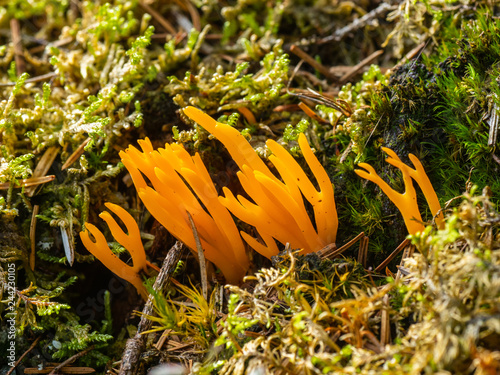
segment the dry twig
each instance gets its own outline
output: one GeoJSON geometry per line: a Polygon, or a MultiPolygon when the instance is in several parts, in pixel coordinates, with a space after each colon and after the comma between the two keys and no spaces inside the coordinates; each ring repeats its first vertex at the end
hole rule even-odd
{"type": "Polygon", "coordinates": [[[43,336],[43,335],[39,336],[38,336],[31,345],[18,359],[14,364],[14,366],[9,369],[5,375],[11,375],[12,373],[15,369],[21,362],[26,355],[36,346],[43,336]]]}
{"type": "Polygon", "coordinates": [[[176,0],[176,3],[189,12],[191,19],[193,27],[194,28],[198,31],[201,31],[201,21],[200,17],[196,8],[192,3],[191,1],[187,0],[176,0]]]}
{"type": "Polygon", "coordinates": [[[390,5],[389,3],[383,2],[378,7],[367,13],[363,16],[354,20],[353,22],[346,26],[340,29],[336,30],[334,34],[319,40],[318,44],[339,41],[341,40],[351,33],[359,29],[364,27],[372,22],[379,17],[392,10],[396,9],[396,6],[390,5]]]}
{"type": "MultiPolygon", "coordinates": [[[[52,146],[47,149],[38,163],[33,173],[32,178],[40,178],[43,176],[45,176],[52,165],[59,151],[59,146],[52,146]]],[[[25,192],[28,197],[32,197],[36,190],[36,186],[34,184],[26,189],[25,188],[25,192]]]]}
{"type": "Polygon", "coordinates": [[[329,245],[322,249],[318,251],[318,256],[319,256],[324,259],[332,259],[337,256],[341,254],[349,248],[355,243],[359,240],[363,239],[365,237],[364,232],[359,233],[356,237],[349,241],[341,247],[337,249],[334,244],[329,245]]]}
{"type": "Polygon", "coordinates": [[[170,22],[169,22],[159,13],[143,1],[139,1],[139,5],[157,21],[166,31],[173,35],[175,35],[177,32],[170,22]]]}
{"type": "Polygon", "coordinates": [[[335,82],[338,80],[336,76],[331,74],[330,70],[326,67],[320,63],[311,56],[305,52],[299,47],[296,45],[292,45],[290,48],[290,52],[291,52],[300,58],[305,61],[310,65],[317,70],[326,77],[331,80],[335,82]]]}
{"type": "Polygon", "coordinates": [[[201,279],[203,296],[205,300],[208,300],[208,282],[206,266],[206,261],[203,248],[194,222],[190,213],[186,211],[188,216],[193,233],[195,240],[197,251],[200,268],[201,279]]]}
{"type": "MultiPolygon", "coordinates": [[[[57,370],[58,371],[55,375],[59,374],[80,375],[84,375],[94,373],[95,369],[88,367],[65,366],[57,370]]],[[[50,374],[54,371],[55,367],[54,365],[50,365],[40,370],[37,368],[25,368],[24,371],[25,374],[41,375],[50,374]]]]}
{"type": "Polygon", "coordinates": [[[361,69],[372,62],[378,57],[383,54],[384,50],[377,50],[364,59],[360,62],[351,68],[352,69],[342,76],[340,80],[340,84],[343,84],[350,80],[353,76],[357,74],[361,69]]]}
{"type": "Polygon", "coordinates": [[[18,77],[26,71],[23,49],[21,32],[19,20],[13,17],[10,21],[10,25],[15,58],[16,70],[18,77]]]}
{"type": "MultiPolygon", "coordinates": [[[[61,371],[62,369],[75,361],[79,358],[85,355],[89,352],[94,349],[95,345],[90,346],[84,350],[72,356],[60,364],[54,367],[52,371],[48,374],[50,375],[54,375],[59,373],[60,372],[64,372],[68,373],[66,369],[66,371],[61,371]]],[[[96,370],[92,371],[93,372],[96,370]]],[[[89,372],[84,372],[87,373],[89,372]]]]}
{"type": "Polygon", "coordinates": [[[379,272],[383,270],[394,258],[396,255],[408,245],[409,245],[410,241],[409,239],[405,239],[386,259],[375,269],[375,272],[379,272]]]}
{"type": "MultiPolygon", "coordinates": [[[[140,333],[149,330],[152,323],[153,322],[145,317],[153,314],[153,298],[151,295],[142,311],[141,318],[136,335],[127,341],[125,349],[123,353],[119,375],[134,375],[138,369],[139,359],[141,353],[145,346],[145,337],[140,333]]],[[[162,265],[160,272],[157,277],[153,286],[154,291],[162,291],[168,283],[175,269],[183,250],[183,246],[181,242],[177,241],[171,248],[167,254],[162,265]]]]}
{"type": "Polygon", "coordinates": [[[35,256],[36,234],[36,226],[37,220],[36,215],[38,215],[39,209],[39,205],[34,205],[33,208],[32,217],[30,227],[30,241],[31,247],[30,258],[30,262],[29,260],[31,270],[34,270],[35,266],[35,256]]]}
{"type": "Polygon", "coordinates": [[[383,303],[384,309],[382,310],[381,317],[380,341],[380,342],[382,346],[384,346],[390,343],[391,336],[390,331],[390,325],[389,306],[390,308],[389,299],[389,295],[385,294],[383,298],[383,303]]]}
{"type": "MultiPolygon", "coordinates": [[[[14,185],[15,188],[26,187],[28,187],[38,185],[52,181],[56,178],[53,174],[48,176],[40,177],[34,177],[26,179],[18,180],[18,184],[14,185]]],[[[0,183],[0,190],[5,190],[9,189],[12,183],[13,182],[8,182],[4,183],[0,183]]]]}
{"type": "Polygon", "coordinates": [[[68,158],[62,166],[60,170],[64,170],[70,166],[83,154],[85,146],[87,145],[91,138],[88,138],[83,142],[78,147],[68,158]]]}
{"type": "MultiPolygon", "coordinates": [[[[46,80],[57,76],[57,74],[53,72],[49,73],[27,79],[24,84],[30,83],[34,83],[44,81],[46,80]]],[[[15,86],[16,82],[8,82],[4,83],[0,83],[0,87],[2,87],[15,86]]]]}

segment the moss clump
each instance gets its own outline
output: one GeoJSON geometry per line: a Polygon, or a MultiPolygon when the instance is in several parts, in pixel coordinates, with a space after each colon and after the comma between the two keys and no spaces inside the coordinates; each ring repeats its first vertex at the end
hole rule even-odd
{"type": "Polygon", "coordinates": [[[449,217],[444,230],[434,230],[429,226],[424,233],[412,238],[418,252],[406,261],[403,270],[405,277],[389,278],[373,284],[359,265],[348,261],[320,261],[312,256],[296,258],[290,253],[291,260],[277,264],[277,268],[263,269],[253,277],[248,278],[249,285],[244,289],[232,286],[228,316],[221,335],[215,344],[226,344],[216,359],[209,356],[206,364],[196,368],[196,373],[210,373],[217,367],[220,374],[257,371],[272,373],[340,373],[355,374],[387,373],[431,373],[442,371],[468,373],[499,370],[498,363],[489,361],[498,355],[497,343],[500,337],[498,310],[500,251],[498,215],[487,195],[466,195],[449,217]],[[226,350],[232,350],[233,354],[228,356],[226,350]],[[386,340],[392,336],[392,344],[386,340]]]}

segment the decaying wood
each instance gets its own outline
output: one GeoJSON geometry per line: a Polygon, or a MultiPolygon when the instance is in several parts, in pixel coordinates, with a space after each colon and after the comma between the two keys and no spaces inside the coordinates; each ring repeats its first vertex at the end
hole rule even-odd
{"type": "MultiPolygon", "coordinates": [[[[140,356],[145,346],[145,336],[140,333],[150,329],[152,322],[145,317],[153,314],[153,298],[151,295],[142,311],[140,323],[139,323],[137,332],[134,337],[128,340],[123,354],[120,368],[119,375],[133,375],[137,372],[140,356]]],[[[162,291],[166,286],[168,284],[183,251],[184,247],[181,242],[177,241],[175,245],[169,250],[165,258],[160,271],[152,288],[156,291],[162,291]]]]}

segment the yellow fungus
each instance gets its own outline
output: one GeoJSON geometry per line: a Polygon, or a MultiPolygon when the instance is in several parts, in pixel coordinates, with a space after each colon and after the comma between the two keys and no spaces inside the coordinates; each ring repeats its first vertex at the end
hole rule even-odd
{"type": "Polygon", "coordinates": [[[207,259],[214,263],[222,271],[228,282],[233,283],[240,281],[245,274],[249,266],[249,262],[242,239],[230,214],[220,201],[215,187],[199,155],[192,156],[179,144],[168,144],[163,148],[154,151],[149,138],[139,142],[142,152],[132,146],[120,154],[123,163],[131,175],[140,197],[148,210],[169,232],[194,251],[196,251],[196,242],[189,222],[187,211],[191,214],[207,259]],[[143,176],[149,180],[151,186],[148,186],[143,176]]]}
{"type": "Polygon", "coordinates": [[[128,234],[123,231],[115,220],[108,212],[104,212],[99,215],[108,225],[112,234],[117,241],[128,250],[132,258],[133,266],[128,265],[117,257],[110,249],[104,236],[95,226],[89,223],[84,224],[87,231],[80,232],[80,237],[85,247],[110,270],[115,274],[133,284],[139,293],[145,298],[147,298],[147,294],[142,282],[139,272],[146,269],[146,258],[144,249],[141,241],[140,232],[137,224],[131,215],[126,210],[119,206],[111,203],[106,203],[105,206],[119,217],[127,228],[128,234]],[[95,241],[90,240],[89,232],[94,237],[95,241]]]}
{"type": "Polygon", "coordinates": [[[391,188],[375,171],[369,164],[361,163],[358,165],[365,170],[354,170],[358,175],[377,184],[402,213],[404,221],[409,233],[412,234],[423,231],[424,227],[418,206],[416,192],[411,179],[415,180],[420,187],[430,208],[432,215],[436,216],[435,221],[439,229],[444,228],[444,220],[439,201],[430,181],[421,163],[417,157],[409,153],[409,157],[415,167],[415,170],[402,162],[395,152],[388,148],[382,148],[389,156],[385,161],[401,170],[405,187],[405,192],[401,194],[391,188]]]}
{"type": "MultiPolygon", "coordinates": [[[[240,169],[237,175],[250,200],[240,196],[236,197],[225,187],[225,197],[220,197],[199,155],[191,156],[182,145],[168,144],[155,151],[149,139],[139,141],[140,150],[132,146],[120,153],[123,163],[129,172],[140,197],[149,212],[174,236],[195,252],[197,248],[193,232],[188,217],[188,213],[192,216],[206,258],[214,263],[222,272],[229,283],[238,283],[243,277],[250,265],[242,237],[251,247],[268,258],[278,253],[277,241],[302,249],[304,253],[316,251],[335,241],[338,224],[333,188],[326,172],[318,161],[308,143],[304,134],[300,135],[298,141],[305,159],[317,181],[319,190],[314,185],[288,151],[274,141],[268,141],[267,146],[273,154],[269,159],[274,165],[281,178],[276,177],[239,131],[228,125],[219,123],[199,110],[188,106],[184,111],[186,115],[209,131],[223,143],[240,169]],[[231,213],[254,227],[259,235],[260,241],[244,231],[239,233],[231,213]],[[314,213],[314,224],[309,217],[304,199],[311,205],[314,213]]],[[[134,284],[141,291],[142,285],[138,272],[146,266],[146,259],[137,225],[126,211],[114,205],[106,204],[110,210],[121,217],[130,234],[124,233],[108,212],[101,214],[117,241],[128,249],[134,261],[134,266],[128,266],[117,258],[110,250],[103,235],[92,224],[85,224],[96,240],[92,243],[87,231],[80,234],[84,245],[113,272],[134,284]]]]}
{"type": "Polygon", "coordinates": [[[275,176],[239,131],[229,125],[220,123],[201,111],[193,107],[186,107],[183,112],[190,118],[211,133],[222,142],[240,169],[237,174],[242,186],[252,201],[241,196],[235,197],[229,189],[224,188],[224,197],[218,198],[231,212],[241,220],[255,227],[264,244],[261,243],[247,233],[240,232],[246,242],[257,251],[268,258],[278,253],[278,248],[275,242],[288,243],[294,248],[300,248],[305,253],[316,251],[329,244],[335,242],[338,224],[333,188],[326,172],[315,156],[308,143],[304,134],[299,135],[299,145],[308,164],[319,185],[319,192],[314,186],[305,173],[289,152],[273,140],[268,140],[267,145],[273,154],[269,159],[273,164],[280,175],[281,179],[275,176]],[[305,207],[304,198],[310,203],[314,212],[315,226],[311,221],[305,207]]]}

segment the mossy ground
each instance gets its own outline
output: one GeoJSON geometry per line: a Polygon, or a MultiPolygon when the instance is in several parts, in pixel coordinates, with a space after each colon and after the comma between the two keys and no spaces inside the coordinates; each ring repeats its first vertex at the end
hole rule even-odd
{"type": "MultiPolygon", "coordinates": [[[[0,351],[9,349],[9,302],[15,303],[16,359],[38,340],[14,371],[60,363],[81,352],[74,365],[91,367],[100,373],[119,369],[125,340],[134,335],[139,318],[131,313],[143,307],[134,289],[110,273],[84,249],[77,235],[86,221],[97,223],[105,201],[120,204],[136,217],[150,261],[159,264],[175,241],[143,208],[117,153],[147,135],[158,148],[166,142],[181,142],[191,154],[199,151],[218,188],[240,189],[231,160],[222,145],[179,113],[180,108],[191,104],[241,130],[265,159],[265,139],[277,139],[304,165],[296,143],[298,132],[304,132],[333,181],[339,218],[338,247],[363,232],[370,238],[366,268],[356,262],[358,245],[344,252],[345,258],[329,260],[285,254],[275,265],[255,254],[251,271],[262,270],[244,284],[228,288],[211,281],[212,297],[207,303],[200,295],[197,259],[185,253],[175,276],[182,286],[173,286],[155,297],[159,328],[173,330],[168,343],[154,347],[162,333],[149,334],[137,374],[162,363],[182,363],[197,373],[340,373],[466,373],[489,374],[500,371],[500,269],[499,220],[500,182],[499,138],[492,135],[500,102],[500,28],[498,7],[490,2],[472,1],[453,5],[440,0],[406,1],[391,6],[373,1],[335,2],[313,1],[155,1],[72,2],[19,0],[0,5],[0,97],[0,184],[0,245],[2,313],[0,351]],[[399,191],[404,190],[401,175],[385,162],[381,146],[392,148],[406,163],[411,152],[422,161],[444,209],[448,224],[444,230],[429,229],[412,239],[417,251],[401,269],[407,276],[396,280],[398,257],[381,273],[372,272],[408,235],[400,213],[375,184],[362,180],[353,172],[359,162],[368,162],[399,191]],[[343,82],[343,76],[356,64],[384,46],[374,66],[365,66],[343,82]],[[300,47],[326,70],[302,62],[293,51],[300,47]],[[423,48],[408,59],[401,57],[421,42],[423,48]],[[297,106],[301,101],[317,113],[313,118],[297,106]],[[8,288],[12,268],[16,289],[8,288]],[[175,342],[186,346],[174,351],[175,342]]],[[[126,260],[124,249],[113,243],[114,248],[126,260]]],[[[433,220],[429,212],[424,212],[424,220],[433,220]]],[[[2,363],[4,373],[11,367],[2,363]]]]}

